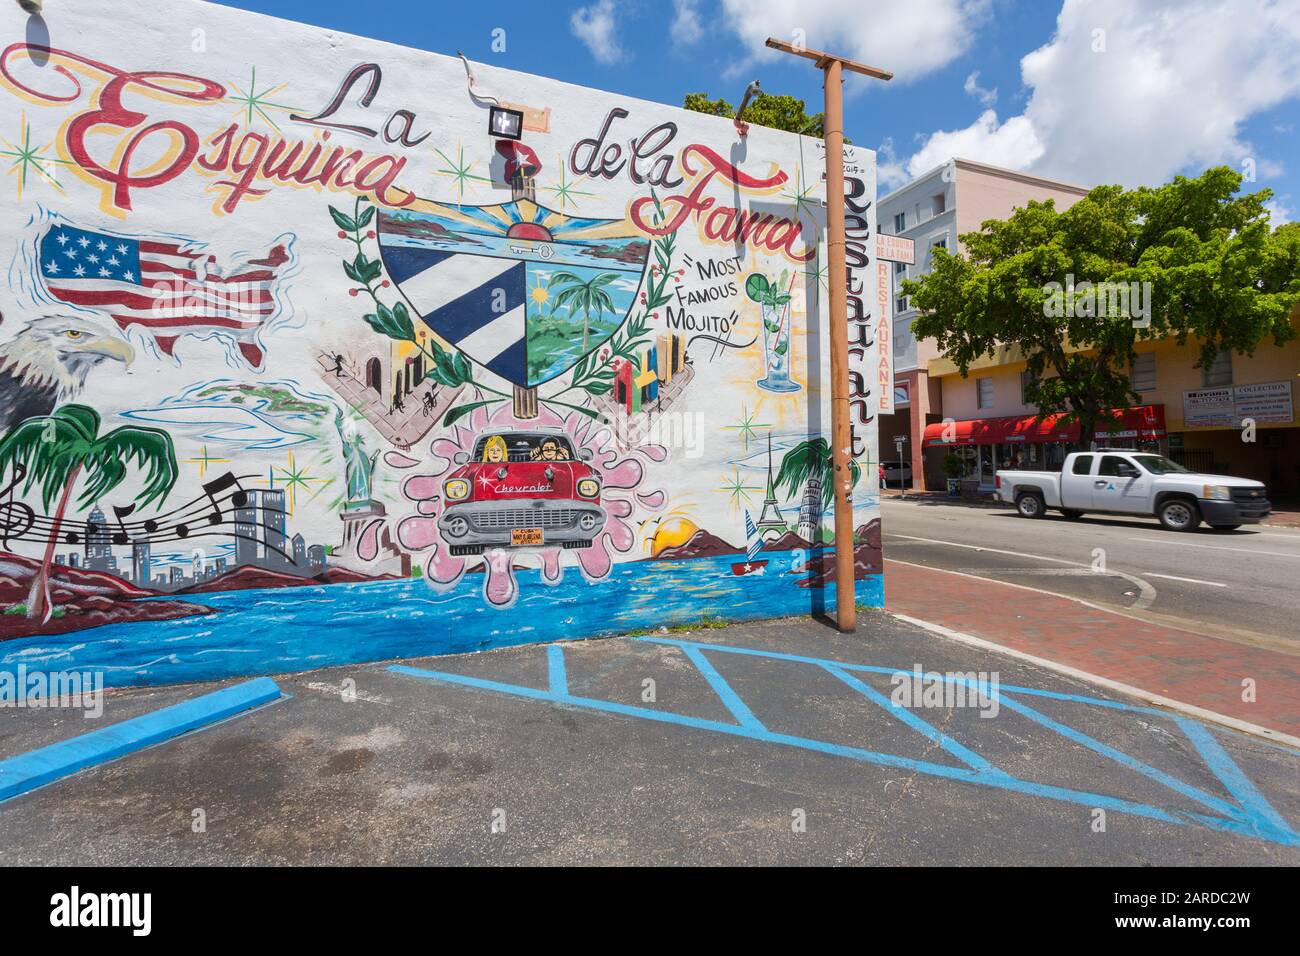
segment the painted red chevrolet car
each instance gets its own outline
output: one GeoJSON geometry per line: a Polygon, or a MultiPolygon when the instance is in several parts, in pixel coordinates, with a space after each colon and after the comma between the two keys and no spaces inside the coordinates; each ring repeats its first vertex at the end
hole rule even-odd
{"type": "Polygon", "coordinates": [[[589,547],[608,517],[600,503],[601,477],[588,463],[592,454],[584,449],[576,456],[568,435],[560,429],[542,429],[487,432],[476,438],[472,453],[462,452],[454,456],[458,467],[442,483],[447,504],[437,523],[452,555],[478,554],[489,548],[589,547]]]}

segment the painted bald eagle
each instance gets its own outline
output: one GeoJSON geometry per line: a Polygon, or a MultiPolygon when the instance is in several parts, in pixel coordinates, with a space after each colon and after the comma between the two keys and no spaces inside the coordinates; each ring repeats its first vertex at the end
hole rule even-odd
{"type": "Polygon", "coordinates": [[[16,424],[30,417],[47,415],[60,403],[74,399],[82,392],[89,370],[109,359],[128,365],[136,356],[128,342],[84,317],[64,315],[44,315],[31,320],[9,341],[0,346],[0,435],[6,434],[16,424]]]}

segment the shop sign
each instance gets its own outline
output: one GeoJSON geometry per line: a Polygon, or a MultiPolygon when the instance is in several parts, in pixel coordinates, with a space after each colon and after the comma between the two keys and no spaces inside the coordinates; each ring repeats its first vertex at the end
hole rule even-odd
{"type": "Polygon", "coordinates": [[[1184,422],[1187,427],[1240,427],[1243,419],[1250,419],[1257,423],[1289,423],[1293,421],[1292,389],[1289,381],[1210,388],[1184,392],[1184,422]]]}

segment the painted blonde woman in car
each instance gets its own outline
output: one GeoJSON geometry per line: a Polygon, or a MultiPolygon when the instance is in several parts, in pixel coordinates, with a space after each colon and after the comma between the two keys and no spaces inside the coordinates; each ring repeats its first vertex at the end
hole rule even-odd
{"type": "Polygon", "coordinates": [[[504,437],[497,435],[489,438],[485,444],[483,454],[483,461],[491,463],[508,463],[508,449],[504,437]]]}

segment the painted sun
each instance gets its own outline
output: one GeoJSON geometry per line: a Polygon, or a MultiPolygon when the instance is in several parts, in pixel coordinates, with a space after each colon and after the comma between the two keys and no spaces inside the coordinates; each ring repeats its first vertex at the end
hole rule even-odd
{"type": "Polygon", "coordinates": [[[682,517],[668,518],[660,523],[651,541],[651,556],[657,556],[665,548],[678,546],[687,542],[700,529],[694,522],[687,518],[682,517]]]}

